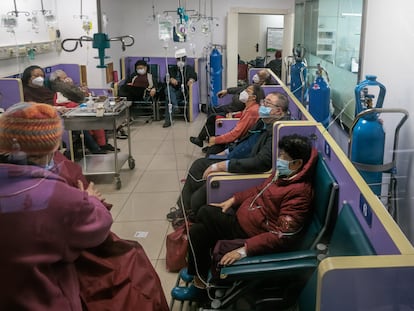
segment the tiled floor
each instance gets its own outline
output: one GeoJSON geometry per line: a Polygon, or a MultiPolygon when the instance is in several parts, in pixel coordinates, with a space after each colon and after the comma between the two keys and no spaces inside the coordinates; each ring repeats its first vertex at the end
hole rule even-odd
{"type": "MultiPolygon", "coordinates": [[[[171,207],[174,206],[182,186],[181,179],[186,178],[186,171],[194,160],[203,156],[201,149],[189,142],[189,137],[197,134],[205,120],[205,115],[201,115],[192,123],[187,123],[183,120],[176,120],[171,128],[162,128],[163,121],[155,121],[151,123],[145,123],[145,119],[139,119],[131,125],[131,134],[132,154],[136,164],[135,169],[130,170],[126,163],[121,171],[122,188],[116,191],[112,176],[90,176],[104,195],[107,201],[113,204],[112,212],[114,220],[112,230],[122,238],[136,240],[142,245],[160,277],[167,300],[170,301],[170,291],[176,280],[178,274],[167,272],[165,266],[165,240],[166,234],[172,231],[170,224],[166,219],[166,215],[171,207]]],[[[122,152],[128,152],[127,140],[117,140],[122,152]]]]}

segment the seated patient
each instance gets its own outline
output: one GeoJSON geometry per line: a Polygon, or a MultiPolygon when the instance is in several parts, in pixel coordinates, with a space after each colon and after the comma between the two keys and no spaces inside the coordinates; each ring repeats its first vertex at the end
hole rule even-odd
{"type": "MultiPolygon", "coordinates": [[[[230,104],[225,105],[221,105],[217,107],[213,107],[213,113],[209,114],[206,121],[204,126],[196,137],[190,137],[190,141],[200,147],[203,147],[204,141],[208,141],[210,136],[215,136],[215,122],[217,117],[239,117],[236,115],[245,109],[245,103],[240,101],[240,93],[245,90],[246,86],[241,86],[239,87],[234,87],[225,89],[218,92],[217,94],[220,98],[228,94],[233,94],[232,100],[230,104]]],[[[271,77],[267,70],[263,69],[253,76],[253,84],[264,85],[270,84],[271,77]]]]}
{"type": "MultiPolygon", "coordinates": [[[[111,231],[106,240],[96,247],[83,251],[75,262],[76,269],[78,276],[82,303],[85,307],[84,310],[93,311],[109,310],[113,311],[136,310],[153,310],[164,311],[169,310],[161,284],[160,279],[142,247],[138,242],[121,239],[111,231]]],[[[51,171],[66,179],[70,186],[87,189],[90,185],[82,173],[82,169],[77,163],[70,161],[58,151],[54,154],[54,166],[51,171]]],[[[103,200],[102,203],[109,209],[113,206],[103,200]]]]}
{"type": "Polygon", "coordinates": [[[206,179],[209,174],[213,172],[248,173],[263,173],[269,171],[272,167],[273,124],[275,121],[286,120],[290,120],[288,98],[283,94],[276,92],[267,95],[264,101],[264,105],[259,109],[259,114],[260,118],[253,128],[230,149],[226,149],[223,154],[226,159],[214,158],[201,158],[194,161],[190,168],[179,198],[176,205],[181,208],[168,214],[167,217],[170,221],[179,220],[183,218],[183,213],[182,208],[184,207],[187,215],[191,215],[193,222],[198,211],[202,206],[206,204],[206,179]]]}
{"type": "MultiPolygon", "coordinates": [[[[72,79],[62,70],[56,70],[50,74],[49,80],[51,89],[55,92],[55,97],[54,104],[57,106],[61,106],[69,108],[77,107],[79,104],[85,102],[85,95],[84,90],[74,84],[72,79]]],[[[114,147],[110,144],[108,144],[105,132],[103,129],[94,129],[96,130],[84,131],[85,143],[90,152],[95,154],[104,153],[107,151],[114,151],[114,147]]]]}
{"type": "MultiPolygon", "coordinates": [[[[238,139],[244,136],[253,126],[259,118],[259,111],[260,103],[264,98],[264,92],[260,85],[256,84],[248,86],[241,94],[240,92],[239,100],[245,103],[245,109],[243,110],[239,120],[234,128],[228,132],[222,135],[209,137],[209,147],[206,151],[207,154],[216,154],[224,150],[227,144],[234,142],[238,139]]],[[[189,141],[192,141],[191,137],[189,141]]]]}
{"type": "Polygon", "coordinates": [[[165,121],[163,125],[164,128],[170,127],[173,117],[173,113],[178,110],[179,103],[184,101],[184,99],[188,99],[188,95],[189,89],[193,83],[193,82],[197,81],[197,74],[193,66],[186,64],[187,57],[187,53],[185,49],[178,49],[175,53],[175,57],[177,62],[177,66],[170,66],[168,70],[169,78],[166,82],[168,87],[165,90],[166,103],[165,106],[165,121]],[[171,114],[169,107],[171,103],[171,114]]]}
{"type": "Polygon", "coordinates": [[[197,215],[198,221],[191,226],[189,233],[190,246],[188,266],[188,273],[194,276],[194,284],[189,287],[175,287],[172,291],[172,296],[181,300],[192,300],[197,297],[205,286],[209,270],[211,266],[211,252],[218,240],[244,239],[244,245],[225,254],[219,262],[223,265],[230,265],[243,257],[275,252],[282,252],[294,249],[295,244],[301,236],[301,231],[311,214],[311,203],[313,195],[312,179],[313,171],[317,158],[317,151],[312,148],[308,139],[297,134],[282,137],[278,143],[279,151],[277,162],[277,169],[263,184],[241,192],[236,193],[226,201],[202,207],[197,215]]]}
{"type": "Polygon", "coordinates": [[[125,96],[128,100],[133,101],[142,101],[149,96],[149,97],[153,98],[156,94],[156,81],[153,80],[152,74],[148,71],[149,67],[145,60],[138,60],[135,64],[135,72],[131,74],[125,84],[121,87],[120,92],[120,96],[125,96]]]}
{"type": "Polygon", "coordinates": [[[48,104],[53,105],[54,96],[54,92],[52,91],[44,85],[45,78],[45,74],[44,70],[40,67],[36,65],[33,65],[26,68],[23,73],[21,78],[23,87],[24,100],[27,102],[31,102],[44,103],[48,104]]]}
{"type": "Polygon", "coordinates": [[[100,193],[91,185],[83,190],[75,188],[67,184],[66,180],[50,171],[53,166],[53,155],[60,145],[63,128],[61,120],[56,110],[51,105],[21,103],[11,106],[0,118],[0,153],[7,154],[8,163],[0,163],[0,232],[2,237],[0,247],[3,251],[0,257],[0,310],[82,310],[78,280],[74,263],[82,251],[99,245],[107,238],[112,222],[111,214],[102,203],[100,193]]]}

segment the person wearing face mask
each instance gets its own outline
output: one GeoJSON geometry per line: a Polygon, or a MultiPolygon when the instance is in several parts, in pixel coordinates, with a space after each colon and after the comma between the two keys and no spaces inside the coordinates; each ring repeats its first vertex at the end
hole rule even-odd
{"type": "MultiPolygon", "coordinates": [[[[54,105],[58,108],[62,107],[67,108],[73,108],[78,107],[79,104],[85,102],[85,98],[84,87],[81,88],[73,83],[73,80],[67,76],[66,72],[62,70],[56,70],[51,73],[49,77],[51,90],[55,92],[54,105]]],[[[94,129],[96,130],[83,131],[86,148],[93,154],[104,154],[108,151],[114,151],[115,149],[112,145],[107,142],[107,138],[104,129],[94,129]]],[[[77,138],[80,136],[78,130],[71,133],[77,138]]]]}
{"type": "Polygon", "coordinates": [[[260,85],[254,84],[249,86],[243,91],[239,94],[239,100],[245,104],[245,108],[242,112],[239,120],[234,128],[228,132],[222,135],[218,136],[210,135],[208,141],[209,147],[207,151],[206,150],[207,155],[212,154],[216,154],[224,150],[226,144],[233,142],[242,137],[252,128],[259,118],[259,112],[258,114],[260,103],[264,97],[264,92],[260,85]]]}
{"type": "Polygon", "coordinates": [[[102,196],[91,183],[88,187],[76,188],[67,184],[66,180],[49,170],[54,166],[52,161],[54,153],[60,145],[63,128],[62,121],[54,107],[44,104],[17,103],[0,116],[0,152],[8,162],[0,164],[0,232],[4,238],[0,240],[0,246],[3,251],[0,261],[0,286],[2,293],[0,300],[0,310],[82,310],[80,296],[79,283],[74,263],[82,251],[100,245],[108,236],[112,222],[111,214],[101,201],[102,196]]]}
{"type": "Polygon", "coordinates": [[[254,75],[253,74],[252,81],[253,83],[263,85],[269,85],[273,84],[271,80],[271,76],[269,72],[265,69],[263,69],[259,71],[254,75]]]}
{"type": "Polygon", "coordinates": [[[120,96],[125,96],[128,100],[133,101],[143,101],[146,99],[153,98],[156,94],[157,81],[154,81],[152,74],[148,70],[149,67],[146,61],[142,60],[138,60],[134,65],[135,70],[128,78],[126,82],[120,89],[120,96]]]}
{"type": "Polygon", "coordinates": [[[49,77],[50,87],[52,91],[56,92],[54,104],[57,105],[62,105],[69,108],[72,107],[77,107],[79,103],[85,102],[85,97],[86,95],[80,87],[76,86],[71,78],[67,76],[66,72],[58,69],[58,70],[52,72],[49,77]],[[57,93],[61,93],[58,95],[57,93]]]}
{"type": "Polygon", "coordinates": [[[191,86],[197,79],[197,74],[192,66],[186,63],[187,54],[185,49],[179,49],[175,51],[175,57],[177,62],[177,66],[169,66],[168,71],[168,75],[166,78],[167,87],[165,90],[165,96],[166,100],[165,107],[165,121],[163,125],[164,128],[170,127],[173,117],[174,113],[178,112],[179,108],[178,109],[179,104],[184,103],[185,105],[185,98],[188,105],[188,91],[191,86]]]}
{"type": "MultiPolygon", "coordinates": [[[[231,103],[226,105],[222,105],[213,108],[213,112],[220,114],[224,113],[225,114],[237,112],[242,111],[245,107],[244,103],[239,100],[239,95],[245,88],[245,86],[241,86],[237,87],[232,87],[222,90],[217,93],[217,96],[221,98],[228,94],[233,95],[231,103]]],[[[273,84],[271,80],[271,76],[266,69],[261,69],[258,73],[253,76],[252,81],[253,84],[265,85],[269,85],[273,84]]]]}
{"type": "Polygon", "coordinates": [[[237,193],[224,202],[207,205],[201,208],[197,216],[197,222],[192,225],[189,231],[192,250],[189,251],[188,268],[188,274],[194,276],[193,284],[188,287],[174,287],[171,293],[173,298],[181,300],[192,300],[202,296],[202,292],[205,287],[209,270],[211,266],[211,252],[218,240],[236,240],[234,249],[226,253],[220,260],[220,265],[230,265],[243,257],[293,250],[297,241],[302,237],[301,233],[311,214],[311,205],[313,194],[312,178],[318,155],[316,149],[312,147],[310,141],[305,137],[293,134],[281,138],[278,143],[279,151],[277,162],[277,170],[260,185],[237,193]]]}
{"type": "Polygon", "coordinates": [[[34,65],[26,68],[23,73],[21,78],[23,87],[24,100],[27,102],[31,102],[44,103],[48,104],[53,105],[54,97],[54,92],[48,88],[44,86],[45,74],[43,69],[38,66],[34,65]]]}
{"type": "Polygon", "coordinates": [[[198,136],[190,136],[190,142],[202,148],[206,139],[209,143],[209,147],[203,148],[203,152],[210,154],[215,154],[220,152],[223,150],[222,146],[218,146],[210,147],[216,144],[223,144],[234,141],[238,138],[244,135],[257,120],[258,118],[258,106],[252,104],[259,104],[264,97],[264,93],[259,84],[253,84],[244,89],[240,93],[238,96],[238,100],[244,104],[244,108],[239,114],[240,119],[235,128],[220,137],[218,142],[216,142],[215,131],[215,119],[222,114],[213,114],[208,117],[205,124],[198,135],[198,136]],[[251,94],[252,91],[256,94],[251,94]]]}
{"type": "Polygon", "coordinates": [[[174,207],[171,212],[167,215],[167,219],[171,221],[179,220],[183,218],[183,207],[188,215],[193,215],[193,222],[199,210],[206,202],[206,186],[205,182],[208,175],[213,172],[248,173],[263,173],[269,171],[272,167],[273,129],[273,125],[274,121],[290,120],[289,107],[289,102],[287,96],[281,93],[275,92],[268,94],[264,100],[263,109],[261,105],[259,112],[260,118],[251,130],[243,137],[213,158],[206,157],[195,160],[191,166],[180,196],[177,201],[178,209],[174,207]]]}
{"type": "MultiPolygon", "coordinates": [[[[226,89],[219,92],[217,94],[220,98],[228,94],[234,95],[230,104],[218,106],[213,108],[213,113],[209,114],[205,123],[205,124],[197,136],[190,137],[190,141],[194,144],[203,147],[205,141],[207,141],[210,136],[214,136],[215,130],[215,122],[217,118],[227,117],[228,118],[234,117],[238,117],[245,108],[245,104],[239,98],[241,92],[245,90],[245,86],[241,87],[235,87],[226,89]]],[[[258,72],[258,74],[255,74],[253,78],[253,83],[259,85],[266,85],[271,84],[270,78],[271,77],[267,70],[263,69],[258,72]]]]}

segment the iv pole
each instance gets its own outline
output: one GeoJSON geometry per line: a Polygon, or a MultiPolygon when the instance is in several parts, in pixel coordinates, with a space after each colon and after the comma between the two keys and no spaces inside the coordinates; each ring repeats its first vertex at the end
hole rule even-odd
{"type": "Polygon", "coordinates": [[[68,38],[62,41],[61,46],[64,51],[68,52],[72,52],[76,50],[78,46],[83,47],[82,42],[93,42],[93,48],[98,49],[98,57],[100,61],[96,68],[106,68],[104,61],[105,58],[109,58],[105,54],[105,49],[110,48],[110,41],[120,41],[122,45],[122,50],[125,51],[126,47],[132,46],[135,41],[133,35],[126,35],[110,38],[109,39],[108,35],[102,32],[102,19],[101,4],[100,0],[97,0],[97,9],[98,33],[93,34],[93,38],[89,36],[82,36],[79,38],[68,38]],[[74,41],[76,43],[72,49],[65,47],[65,44],[70,41],[74,41]]]}

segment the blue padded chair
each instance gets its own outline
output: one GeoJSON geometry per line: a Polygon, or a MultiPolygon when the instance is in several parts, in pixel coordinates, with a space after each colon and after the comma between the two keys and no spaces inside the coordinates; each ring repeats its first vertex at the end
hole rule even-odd
{"type": "MultiPolygon", "coordinates": [[[[327,246],[326,256],[360,256],[375,255],[376,253],[374,248],[365,234],[350,205],[345,203],[340,212],[333,231],[332,236],[327,246]]],[[[301,311],[311,311],[315,310],[316,302],[317,270],[315,270],[312,276],[301,293],[298,302],[301,311]]],[[[318,258],[321,259],[326,258],[323,256],[318,258]]]]}
{"type": "Polygon", "coordinates": [[[328,238],[332,229],[333,217],[336,213],[338,185],[321,155],[319,155],[314,177],[314,195],[313,204],[314,210],[312,218],[305,231],[301,242],[296,251],[246,257],[229,266],[221,268],[220,279],[209,289],[210,297],[215,297],[211,302],[211,307],[215,309],[226,308],[240,300],[247,298],[253,306],[263,301],[270,302],[279,306],[286,306],[297,300],[298,295],[317,266],[316,246],[323,241],[328,238]]]}

